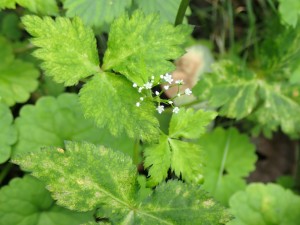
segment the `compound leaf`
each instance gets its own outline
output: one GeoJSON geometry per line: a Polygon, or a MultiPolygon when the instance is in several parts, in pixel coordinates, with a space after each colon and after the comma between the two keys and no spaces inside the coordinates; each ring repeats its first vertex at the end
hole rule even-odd
{"type": "Polygon", "coordinates": [[[15,0],[18,4],[25,8],[34,13],[45,15],[51,15],[53,16],[58,15],[59,10],[57,4],[56,0],[15,0]]]}
{"type": "Polygon", "coordinates": [[[279,8],[279,12],[281,16],[281,21],[285,24],[289,25],[293,27],[296,27],[300,14],[300,2],[297,0],[279,0],[280,3],[279,8]]]}
{"type": "Polygon", "coordinates": [[[18,141],[14,148],[13,156],[22,153],[39,151],[41,147],[48,146],[58,146],[63,147],[65,140],[83,141],[84,140],[97,144],[101,144],[112,148],[124,151],[131,156],[133,154],[129,151],[133,149],[134,142],[124,135],[117,139],[111,135],[107,130],[98,128],[94,125],[93,121],[84,118],[78,97],[74,94],[68,94],[64,93],[57,98],[51,97],[43,97],[38,100],[35,106],[31,105],[27,105],[22,108],[20,112],[20,117],[15,120],[19,135],[18,141]]]}
{"type": "Polygon", "coordinates": [[[190,224],[224,224],[231,219],[231,215],[221,206],[210,197],[198,186],[187,184],[177,181],[172,181],[158,186],[155,191],[143,200],[137,199],[137,174],[136,167],[132,165],[131,159],[119,152],[113,151],[100,146],[99,147],[86,143],[72,143],[68,142],[65,150],[58,148],[46,148],[42,151],[25,155],[13,161],[17,163],[27,170],[33,171],[33,175],[46,182],[47,186],[59,204],[78,211],[89,211],[97,208],[97,217],[102,218],[108,218],[112,224],[139,224],[143,225],[158,224],[183,225],[190,224]]]}
{"type": "Polygon", "coordinates": [[[250,184],[245,191],[240,191],[233,195],[229,202],[231,211],[235,217],[233,221],[228,223],[228,225],[275,225],[279,224],[298,225],[300,220],[300,216],[299,212],[300,208],[300,197],[294,194],[289,190],[287,190],[278,185],[274,184],[261,184],[257,183],[255,184],[250,184]]]}
{"type": "Polygon", "coordinates": [[[187,37],[191,32],[191,28],[185,25],[181,25],[176,27],[167,23],[161,23],[158,15],[154,14],[145,16],[143,12],[138,9],[129,19],[128,15],[124,15],[115,20],[111,26],[108,41],[108,48],[105,54],[103,68],[105,70],[113,70],[126,76],[131,81],[136,83],[141,86],[148,81],[151,76],[157,76],[174,70],[174,64],[168,60],[176,59],[184,53],[183,47],[181,46],[185,41],[187,37]]]}
{"type": "Polygon", "coordinates": [[[169,131],[170,131],[169,135],[161,135],[159,143],[148,146],[145,150],[144,157],[145,155],[145,168],[149,168],[149,179],[147,185],[152,187],[156,185],[166,178],[169,167],[178,177],[182,177],[185,181],[190,182],[199,183],[203,181],[203,156],[199,145],[194,143],[180,140],[177,139],[181,137],[194,139],[203,134],[206,126],[213,120],[216,115],[214,112],[205,112],[201,110],[196,112],[192,109],[187,109],[181,108],[178,114],[173,114],[170,124],[169,131]],[[193,124],[193,126],[189,125],[193,124]]]}
{"type": "Polygon", "coordinates": [[[0,66],[0,97],[3,102],[10,106],[14,105],[16,103],[22,103],[28,100],[30,96],[30,92],[34,91],[38,85],[37,79],[39,75],[38,69],[35,69],[34,65],[30,63],[24,62],[18,59],[14,59],[12,48],[9,42],[4,38],[0,37],[0,59],[1,57],[0,66]]]}
{"type": "Polygon", "coordinates": [[[81,20],[77,17],[72,20],[65,18],[59,17],[54,20],[49,17],[45,17],[42,19],[36,16],[24,16],[22,21],[27,31],[33,36],[32,43],[39,48],[34,53],[35,56],[43,61],[41,65],[42,68],[48,76],[52,76],[56,82],[65,84],[65,86],[69,86],[77,84],[80,79],[87,77],[100,71],[99,61],[95,38],[91,29],[84,26],[81,20]]]}
{"type": "Polygon", "coordinates": [[[0,224],[11,225],[51,225],[63,224],[66,225],[78,225],[92,219],[92,212],[84,213],[74,212],[56,205],[49,192],[44,188],[44,184],[35,178],[28,175],[22,178],[16,178],[10,181],[9,185],[4,187],[0,191],[0,224]]]}
{"type": "Polygon", "coordinates": [[[98,28],[111,23],[114,19],[121,15],[131,4],[131,0],[113,0],[115,1],[99,0],[96,1],[92,0],[66,0],[63,5],[66,10],[66,15],[69,17],[79,16],[83,21],[86,25],[93,26],[98,28]]]}
{"type": "Polygon", "coordinates": [[[206,178],[203,185],[204,189],[210,192],[217,200],[226,205],[231,195],[237,191],[246,188],[246,182],[242,179],[245,177],[255,168],[254,166],[256,159],[255,150],[254,146],[250,142],[248,137],[239,133],[235,128],[230,128],[228,131],[221,128],[216,128],[212,133],[208,133],[202,136],[199,140],[199,142],[203,150],[205,157],[205,162],[207,162],[204,167],[204,177],[206,178]]]}
{"type": "Polygon", "coordinates": [[[13,117],[9,108],[4,104],[0,102],[0,130],[1,128],[0,137],[0,163],[2,163],[9,159],[9,158],[11,154],[11,146],[16,142],[17,138],[17,133],[15,128],[12,124],[13,120],[13,117]]]}
{"type": "Polygon", "coordinates": [[[140,95],[128,80],[122,76],[109,73],[102,73],[96,75],[87,83],[84,86],[80,91],[80,100],[86,117],[94,119],[99,127],[108,127],[109,131],[114,135],[120,135],[125,130],[129,137],[134,138],[138,138],[145,141],[152,141],[158,139],[158,122],[154,115],[155,108],[153,104],[150,100],[146,99],[143,101],[140,107],[135,106],[140,99],[140,95]]]}

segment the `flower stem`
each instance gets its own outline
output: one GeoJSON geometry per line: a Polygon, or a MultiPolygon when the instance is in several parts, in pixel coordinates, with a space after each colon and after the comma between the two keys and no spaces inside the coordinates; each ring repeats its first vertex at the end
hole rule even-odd
{"type": "Polygon", "coordinates": [[[179,9],[178,9],[176,18],[175,22],[175,26],[182,24],[186,11],[187,8],[189,4],[189,0],[182,0],[180,4],[179,9]]]}
{"type": "Polygon", "coordinates": [[[133,151],[133,163],[136,165],[138,165],[139,161],[139,157],[140,151],[139,152],[140,144],[140,140],[137,138],[135,141],[133,151]]]}

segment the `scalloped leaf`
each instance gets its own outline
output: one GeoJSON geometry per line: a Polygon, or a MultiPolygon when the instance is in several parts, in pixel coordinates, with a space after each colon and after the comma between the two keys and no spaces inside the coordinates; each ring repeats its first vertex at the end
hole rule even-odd
{"type": "Polygon", "coordinates": [[[15,128],[12,124],[13,120],[13,117],[9,108],[4,104],[0,102],[0,130],[1,128],[0,137],[0,163],[2,163],[9,159],[11,154],[12,145],[16,142],[17,138],[17,132],[15,128]]]}
{"type": "Polygon", "coordinates": [[[292,26],[292,27],[296,27],[298,20],[300,16],[300,1],[296,0],[279,0],[279,12],[281,16],[281,19],[282,23],[292,26]]]}
{"type": "Polygon", "coordinates": [[[34,13],[44,15],[49,15],[54,16],[58,15],[59,11],[56,0],[15,0],[19,5],[25,8],[34,13]]]}
{"type": "Polygon", "coordinates": [[[201,183],[203,180],[203,155],[200,146],[194,143],[186,142],[191,140],[182,141],[177,139],[182,137],[189,139],[193,139],[197,138],[204,133],[205,128],[216,116],[216,112],[207,112],[200,110],[195,112],[193,109],[187,109],[181,108],[179,113],[172,116],[169,129],[170,133],[167,135],[162,134],[158,144],[153,144],[147,147],[144,151],[145,160],[144,163],[145,168],[148,168],[149,174],[149,179],[147,185],[152,187],[158,184],[167,177],[169,168],[179,177],[188,182],[192,182],[201,183]]]}
{"type": "Polygon", "coordinates": [[[43,61],[41,65],[42,68],[48,76],[52,76],[55,81],[59,83],[64,83],[65,86],[69,86],[77,84],[79,80],[94,74],[100,71],[98,54],[96,46],[96,41],[93,32],[90,28],[84,26],[82,21],[77,17],[72,20],[67,18],[57,17],[55,21],[52,18],[48,17],[41,18],[36,16],[24,16],[22,21],[27,31],[34,37],[31,41],[35,46],[40,47],[32,54],[43,61]]]}
{"type": "Polygon", "coordinates": [[[27,101],[30,97],[30,93],[36,89],[38,85],[37,79],[39,75],[38,71],[33,64],[19,60],[14,58],[12,47],[10,43],[7,40],[0,36],[0,89],[0,99],[5,103],[10,106],[11,106],[17,103],[22,103],[27,101]]]}
{"type": "Polygon", "coordinates": [[[14,5],[16,4],[15,0],[2,0],[0,3],[0,9],[4,9],[6,8],[11,9],[15,9],[16,6],[14,5]]]}
{"type": "Polygon", "coordinates": [[[221,206],[210,197],[198,186],[191,185],[176,181],[172,181],[158,186],[154,192],[148,197],[141,201],[137,197],[137,174],[136,167],[132,165],[131,159],[119,152],[85,143],[75,143],[67,142],[65,150],[58,148],[46,148],[42,151],[25,155],[13,161],[19,164],[26,170],[33,171],[33,175],[46,182],[47,186],[59,204],[78,211],[88,211],[96,208],[98,209],[96,214],[99,219],[108,218],[112,224],[139,224],[143,225],[162,224],[178,225],[197,224],[224,224],[231,219],[231,215],[221,206]]]}
{"type": "Polygon", "coordinates": [[[228,225],[278,225],[282,224],[291,225],[298,225],[300,220],[300,197],[294,194],[289,190],[285,189],[278,185],[274,184],[263,184],[257,183],[255,184],[250,184],[245,191],[241,191],[232,196],[230,200],[230,208],[235,218],[233,221],[228,223],[228,225]]]}
{"type": "Polygon", "coordinates": [[[20,112],[20,117],[16,119],[16,125],[19,135],[18,141],[14,148],[13,157],[18,154],[22,153],[39,151],[41,147],[48,146],[59,146],[63,147],[65,140],[83,141],[83,140],[120,150],[131,156],[133,155],[134,141],[122,134],[119,138],[112,137],[107,130],[98,128],[94,125],[93,121],[85,119],[83,115],[79,100],[77,95],[64,93],[57,98],[51,97],[43,97],[38,100],[35,106],[31,105],[27,105],[22,108],[20,112]]]}
{"type": "Polygon", "coordinates": [[[87,82],[80,91],[80,101],[84,110],[84,113],[86,117],[94,119],[99,127],[107,127],[113,135],[118,136],[125,130],[129,137],[136,138],[146,141],[154,141],[158,139],[158,125],[159,127],[158,120],[154,117],[155,108],[152,102],[146,98],[142,103],[140,107],[136,107],[136,102],[140,100],[140,95],[128,80],[122,76],[111,73],[103,73],[95,75],[88,83],[87,82]]]}
{"type": "Polygon", "coordinates": [[[235,128],[229,128],[227,131],[222,128],[216,128],[213,132],[204,134],[199,140],[205,156],[205,162],[207,162],[204,167],[204,177],[205,179],[203,188],[213,195],[216,199],[225,205],[227,205],[230,198],[235,192],[243,189],[246,187],[246,183],[244,179],[250,172],[254,170],[257,157],[256,158],[254,145],[250,142],[249,138],[245,135],[240,134],[235,128]]]}
{"type": "Polygon", "coordinates": [[[161,23],[158,15],[156,14],[145,15],[141,10],[136,10],[130,18],[126,14],[115,20],[111,26],[108,41],[108,47],[105,53],[102,69],[106,71],[111,70],[118,72],[126,76],[131,81],[141,86],[149,80],[151,76],[159,77],[160,75],[174,70],[176,68],[170,60],[179,58],[184,52],[183,44],[192,30],[188,25],[181,25],[176,27],[167,23],[161,23]]]}
{"type": "Polygon", "coordinates": [[[85,213],[74,212],[56,205],[49,192],[44,187],[43,183],[35,178],[28,175],[22,178],[16,178],[10,181],[9,185],[3,187],[0,191],[0,224],[11,225],[28,225],[26,224],[35,225],[55,225],[59,224],[68,225],[78,225],[93,219],[91,212],[85,213]]]}
{"type": "Polygon", "coordinates": [[[66,10],[66,15],[69,17],[79,16],[83,21],[87,25],[92,26],[97,28],[102,27],[105,25],[111,24],[111,22],[125,12],[126,9],[130,7],[131,3],[131,0],[116,0],[112,1],[102,0],[64,0],[63,6],[66,10]]]}

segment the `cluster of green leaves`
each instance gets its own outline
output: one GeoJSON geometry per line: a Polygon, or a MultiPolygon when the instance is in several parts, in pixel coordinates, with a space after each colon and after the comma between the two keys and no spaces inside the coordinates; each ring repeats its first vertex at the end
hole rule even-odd
{"type": "Polygon", "coordinates": [[[65,149],[48,147],[36,153],[26,154],[22,156],[15,158],[14,162],[21,165],[27,171],[32,171],[32,174],[46,183],[48,188],[60,205],[76,211],[86,212],[97,209],[96,214],[99,219],[109,218],[112,224],[224,224],[232,219],[230,214],[221,206],[206,194],[207,193],[198,186],[185,184],[179,181],[170,181],[160,185],[148,196],[142,199],[138,198],[139,192],[136,167],[132,163],[131,158],[119,152],[107,148],[86,143],[66,142],[65,149]]]}

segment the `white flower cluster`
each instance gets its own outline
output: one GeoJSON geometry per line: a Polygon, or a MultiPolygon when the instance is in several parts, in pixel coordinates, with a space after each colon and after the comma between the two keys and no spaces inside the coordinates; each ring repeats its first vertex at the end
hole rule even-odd
{"type": "MultiPolygon", "coordinates": [[[[191,95],[192,91],[188,88],[184,89],[184,93],[180,93],[179,90],[179,86],[183,85],[184,84],[183,80],[176,80],[175,82],[171,74],[167,73],[164,75],[160,75],[161,80],[159,82],[155,83],[155,78],[156,77],[152,76],[150,81],[146,82],[144,85],[139,87],[135,82],[132,87],[137,88],[137,89],[139,93],[142,93],[144,89],[145,90],[151,90],[154,86],[166,83],[168,84],[163,85],[163,90],[167,90],[173,87],[178,87],[178,91],[177,96],[173,98],[168,100],[160,99],[160,95],[163,93],[155,90],[155,95],[154,100],[158,101],[158,105],[156,109],[159,114],[160,114],[165,110],[165,106],[160,104],[163,103],[168,104],[172,106],[173,107],[172,112],[176,114],[180,111],[179,107],[174,107],[173,104],[173,99],[182,95],[191,95]]],[[[141,102],[144,101],[144,97],[140,97],[140,101],[136,102],[136,107],[140,107],[141,106],[141,102]]]]}

